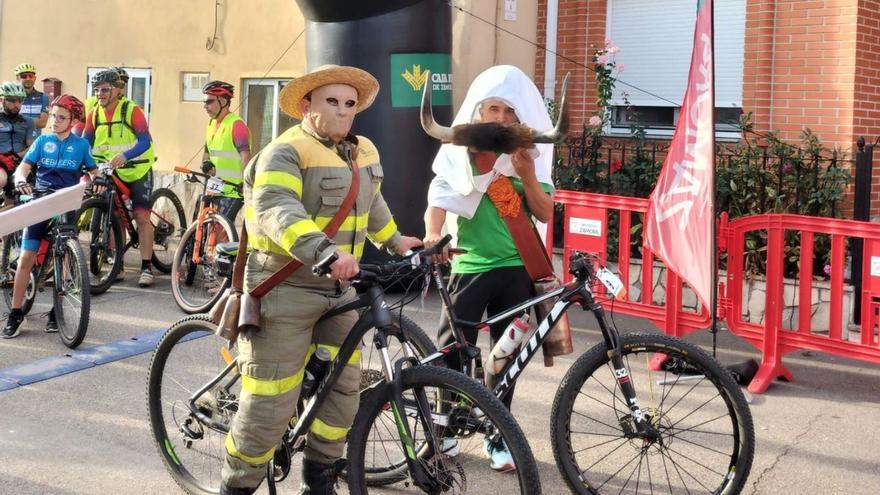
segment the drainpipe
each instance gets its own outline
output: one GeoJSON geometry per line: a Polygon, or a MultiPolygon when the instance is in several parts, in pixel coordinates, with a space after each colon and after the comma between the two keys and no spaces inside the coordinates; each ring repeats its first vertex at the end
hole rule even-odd
{"type": "Polygon", "coordinates": [[[547,0],[546,26],[545,27],[546,40],[545,61],[544,88],[543,94],[545,98],[554,99],[555,95],[556,77],[555,79],[556,69],[557,35],[558,17],[558,6],[559,0],[547,0]]]}

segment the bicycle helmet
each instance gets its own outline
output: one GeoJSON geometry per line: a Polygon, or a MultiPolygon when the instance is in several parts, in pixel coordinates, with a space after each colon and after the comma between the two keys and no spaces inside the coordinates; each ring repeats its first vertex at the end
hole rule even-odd
{"type": "Polygon", "coordinates": [[[24,73],[36,73],[36,67],[32,64],[26,63],[22,63],[17,66],[14,71],[16,76],[18,76],[24,73]]]}
{"type": "Polygon", "coordinates": [[[220,96],[228,98],[232,98],[234,95],[234,88],[231,84],[221,81],[215,80],[206,84],[203,89],[203,94],[208,94],[216,96],[220,96]]]}
{"type": "Polygon", "coordinates": [[[64,94],[56,97],[51,103],[50,106],[58,106],[67,109],[71,114],[71,119],[82,121],[83,119],[85,110],[83,102],[71,95],[64,94]]]}
{"type": "Polygon", "coordinates": [[[99,72],[95,74],[92,78],[92,85],[95,86],[102,83],[108,83],[115,87],[120,88],[124,86],[124,85],[119,74],[116,70],[111,69],[107,69],[99,72]]]}
{"type": "Polygon", "coordinates": [[[110,70],[114,70],[118,73],[123,85],[127,84],[130,78],[127,72],[121,67],[118,67],[114,66],[109,68],[110,70]]]}
{"type": "Polygon", "coordinates": [[[26,98],[26,93],[24,87],[20,83],[11,81],[4,81],[0,86],[0,97],[11,97],[26,98]]]}

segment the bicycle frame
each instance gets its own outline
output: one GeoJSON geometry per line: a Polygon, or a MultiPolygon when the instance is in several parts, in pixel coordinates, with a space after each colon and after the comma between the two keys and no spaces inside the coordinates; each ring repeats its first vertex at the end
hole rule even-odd
{"type": "Polygon", "coordinates": [[[612,355],[611,360],[618,383],[635,420],[640,433],[653,437],[659,434],[649,422],[644,420],[636,393],[629,378],[629,373],[623,362],[619,346],[619,333],[606,323],[604,308],[593,298],[593,292],[587,283],[590,279],[585,273],[577,273],[575,279],[551,292],[530,299],[505,311],[480,322],[468,322],[455,317],[451,298],[442,279],[439,269],[435,266],[431,272],[437,285],[454,335],[454,341],[433,354],[422,359],[421,364],[435,364],[439,361],[445,363],[447,354],[458,351],[465,358],[461,362],[469,366],[479,357],[479,349],[466,343],[461,327],[472,328],[483,328],[520,314],[544,301],[558,297],[548,314],[524,340],[520,350],[496,377],[496,381],[491,391],[502,401],[511,391],[512,386],[534,356],[559,318],[574,304],[579,304],[583,309],[592,312],[596,318],[606,345],[612,355]]]}
{"type": "MultiPolygon", "coordinates": [[[[432,486],[431,478],[416,458],[416,453],[408,423],[401,419],[405,407],[400,393],[401,387],[398,376],[404,363],[400,361],[392,365],[388,352],[388,336],[398,336],[405,341],[405,337],[399,329],[394,326],[391,311],[385,301],[384,292],[378,285],[372,285],[355,300],[335,308],[320,318],[325,319],[353,310],[370,307],[369,311],[363,312],[342,344],[336,357],[330,362],[326,373],[318,385],[314,394],[304,405],[295,426],[289,428],[283,439],[290,439],[294,452],[301,450],[308,431],[316,416],[319,409],[331,392],[349,360],[360,347],[364,335],[372,328],[377,328],[373,342],[381,354],[386,382],[390,384],[394,391],[392,405],[411,473],[415,482],[421,486],[432,486]]],[[[223,371],[189,398],[188,405],[191,412],[206,426],[224,434],[228,433],[229,427],[212,419],[198,410],[197,402],[200,397],[236,370],[236,360],[231,360],[223,371]]],[[[423,393],[416,400],[423,417],[432,417],[423,393]]],[[[240,373],[236,371],[221,388],[227,393],[240,377],[240,373]]],[[[409,347],[405,346],[406,361],[418,366],[418,361],[409,347]]],[[[426,439],[433,450],[435,442],[431,429],[425,426],[426,439]]],[[[274,490],[274,481],[270,481],[270,492],[274,490]]]]}

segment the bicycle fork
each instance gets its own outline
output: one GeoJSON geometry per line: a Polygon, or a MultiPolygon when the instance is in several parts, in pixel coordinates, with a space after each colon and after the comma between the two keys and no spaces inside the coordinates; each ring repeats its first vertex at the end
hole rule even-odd
{"type": "Polygon", "coordinates": [[[635,429],[634,431],[628,422],[621,418],[620,425],[627,437],[634,438],[642,438],[651,443],[661,439],[659,431],[644,414],[639,402],[628,368],[624,362],[618,332],[607,324],[604,308],[594,300],[592,293],[585,287],[581,292],[581,304],[583,308],[592,312],[595,316],[606,343],[607,351],[614,375],[630,413],[635,429]]]}

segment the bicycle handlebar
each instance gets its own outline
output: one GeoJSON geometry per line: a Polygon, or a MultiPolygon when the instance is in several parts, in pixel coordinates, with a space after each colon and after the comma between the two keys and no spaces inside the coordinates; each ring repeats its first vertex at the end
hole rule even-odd
{"type": "MultiPolygon", "coordinates": [[[[435,255],[442,253],[447,244],[451,241],[452,236],[447,234],[434,246],[430,248],[418,250],[404,256],[403,260],[379,265],[359,263],[360,272],[351,280],[372,280],[378,277],[395,275],[401,268],[408,266],[418,266],[422,264],[422,260],[430,262],[431,258],[435,255]]],[[[327,276],[331,271],[330,266],[339,258],[335,251],[334,253],[315,264],[312,268],[312,273],[316,276],[320,277],[327,276]]],[[[462,253],[467,251],[455,249],[456,252],[462,253]]]]}

